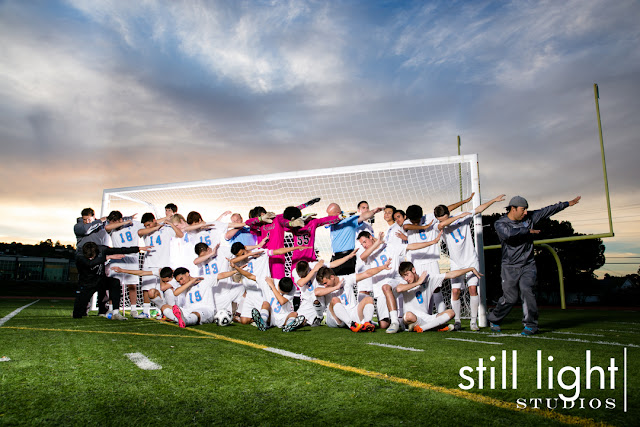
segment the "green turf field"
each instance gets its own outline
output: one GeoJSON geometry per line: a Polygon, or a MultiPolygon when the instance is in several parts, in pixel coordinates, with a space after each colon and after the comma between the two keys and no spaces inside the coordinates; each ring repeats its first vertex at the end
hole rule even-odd
{"type": "Polygon", "coordinates": [[[640,414],[640,328],[639,312],[584,310],[541,310],[541,334],[530,338],[519,336],[521,310],[512,312],[499,335],[488,332],[406,333],[391,335],[382,332],[355,334],[347,330],[307,327],[287,335],[276,329],[262,333],[252,326],[232,325],[226,328],[208,325],[180,329],[172,324],[151,320],[112,321],[93,315],[79,321],[71,318],[72,301],[40,300],[6,320],[9,314],[33,301],[0,299],[0,358],[11,360],[0,362],[0,424],[132,425],[400,425],[535,425],[580,424],[637,425],[640,414]],[[466,391],[458,386],[471,383],[458,374],[462,366],[477,367],[479,357],[489,369],[484,374],[484,389],[478,389],[478,371],[466,373],[474,378],[474,387],[466,391]],[[591,373],[591,390],[586,390],[586,350],[591,350],[591,366],[603,366],[605,389],[600,389],[600,373],[591,373]],[[552,399],[563,393],[568,396],[576,394],[576,367],[580,367],[579,397],[573,409],[562,409],[563,403],[552,399]],[[162,369],[143,370],[128,358],[128,353],[140,353],[162,369]],[[537,389],[536,351],[542,350],[542,389],[537,389]],[[534,398],[548,398],[555,410],[532,408],[534,398]],[[507,389],[502,389],[502,350],[507,353],[507,389]],[[517,385],[512,389],[512,351],[517,351],[517,385]],[[569,390],[562,390],[555,375],[566,366],[562,379],[569,390]],[[614,389],[611,389],[610,359],[615,358],[614,389]],[[554,369],[553,389],[548,389],[548,366],[554,369]],[[490,368],[495,369],[496,389],[490,389],[490,368]],[[624,388],[626,348],[626,394],[624,388]]]}

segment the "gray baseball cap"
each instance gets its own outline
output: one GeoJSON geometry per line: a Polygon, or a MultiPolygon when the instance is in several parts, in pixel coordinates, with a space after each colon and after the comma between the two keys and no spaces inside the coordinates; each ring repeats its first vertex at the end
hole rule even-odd
{"type": "Polygon", "coordinates": [[[509,206],[520,207],[528,208],[528,203],[526,199],[521,196],[515,196],[513,197],[512,197],[509,203],[509,206]]]}

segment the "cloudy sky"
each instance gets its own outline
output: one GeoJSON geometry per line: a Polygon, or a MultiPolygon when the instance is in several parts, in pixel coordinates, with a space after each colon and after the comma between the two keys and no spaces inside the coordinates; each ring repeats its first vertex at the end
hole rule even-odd
{"type": "Polygon", "coordinates": [[[612,263],[640,261],[640,253],[638,211],[640,100],[640,3],[636,1],[585,0],[573,1],[211,1],[7,1],[0,1],[0,202],[4,210],[0,226],[0,241],[37,242],[48,238],[73,243],[72,227],[82,207],[100,208],[102,189],[456,155],[456,137],[462,136],[462,152],[479,154],[483,201],[499,193],[526,195],[532,208],[583,195],[583,202],[559,215],[582,233],[608,232],[593,87],[598,82],[616,238],[606,240],[608,262],[602,272],[619,273],[637,270],[638,266],[612,263]]]}

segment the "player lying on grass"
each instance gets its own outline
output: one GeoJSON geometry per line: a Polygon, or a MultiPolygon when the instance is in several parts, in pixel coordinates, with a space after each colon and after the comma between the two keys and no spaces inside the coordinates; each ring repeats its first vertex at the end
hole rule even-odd
{"type": "Polygon", "coordinates": [[[316,275],[317,280],[320,285],[315,290],[316,297],[324,297],[328,304],[327,318],[326,322],[328,327],[349,327],[353,332],[368,331],[373,332],[376,328],[371,322],[374,312],[374,300],[369,295],[357,302],[354,291],[358,282],[374,276],[384,270],[390,270],[391,258],[382,265],[369,269],[362,273],[354,273],[344,276],[336,276],[332,269],[324,266],[319,269],[316,275]]]}
{"type": "MultiPolygon", "coordinates": [[[[431,299],[434,291],[441,287],[443,280],[456,278],[471,272],[478,278],[482,276],[474,267],[451,271],[444,274],[430,274],[423,272],[419,277],[415,268],[411,262],[401,262],[399,269],[399,273],[407,283],[402,283],[397,285],[395,292],[403,295],[405,313],[403,319],[409,331],[421,332],[431,330],[436,330],[449,321],[454,315],[454,311],[450,309],[445,310],[437,315],[428,313],[428,308],[431,303],[431,299]]],[[[453,330],[453,324],[447,327],[441,330],[453,330]]]]}
{"type": "Polygon", "coordinates": [[[180,285],[173,280],[173,270],[169,267],[164,267],[157,274],[152,271],[138,270],[130,270],[121,268],[116,266],[111,269],[118,273],[122,273],[142,277],[151,276],[155,276],[157,281],[159,281],[159,288],[153,288],[148,291],[148,295],[151,300],[164,316],[172,320],[176,321],[175,317],[171,309],[176,303],[176,298],[174,292],[180,285]],[[166,307],[168,307],[168,312],[164,312],[166,307]]]}
{"type": "Polygon", "coordinates": [[[400,329],[398,313],[398,304],[392,291],[402,279],[398,272],[399,262],[403,260],[408,252],[425,248],[439,243],[441,233],[433,240],[420,243],[400,244],[388,244],[383,241],[384,237],[382,232],[377,240],[369,233],[364,231],[357,237],[364,250],[359,255],[368,267],[383,265],[388,260],[393,260],[389,270],[373,276],[373,295],[377,302],[377,312],[381,328],[387,328],[387,333],[397,333],[400,329]]]}
{"type": "Polygon", "coordinates": [[[87,314],[87,306],[93,294],[97,291],[99,296],[98,305],[98,315],[106,314],[108,310],[105,304],[106,291],[108,290],[113,303],[114,314],[112,318],[118,320],[127,320],[116,312],[119,308],[121,293],[121,285],[118,279],[111,277],[107,277],[105,273],[105,263],[109,257],[122,257],[127,254],[136,253],[140,251],[147,251],[149,247],[140,247],[136,246],[123,248],[111,248],[91,242],[88,242],[83,245],[81,254],[76,257],[76,263],[78,268],[79,282],[80,288],[74,303],[73,318],[81,318],[87,314]]]}
{"type": "MultiPolygon", "coordinates": [[[[434,215],[438,222],[438,227],[444,234],[451,264],[451,270],[456,270],[467,267],[480,268],[477,254],[474,244],[470,226],[475,214],[480,214],[493,204],[504,200],[505,195],[500,195],[480,205],[471,212],[464,212],[452,218],[448,207],[444,205],[439,205],[434,208],[434,215]]],[[[480,330],[477,324],[477,318],[480,298],[477,291],[478,277],[471,272],[451,280],[451,306],[455,314],[455,321],[454,326],[455,330],[461,330],[461,307],[460,296],[462,287],[467,286],[470,296],[470,310],[471,316],[470,329],[474,331],[480,330]]]]}
{"type": "MultiPolygon", "coordinates": [[[[316,296],[314,292],[318,285],[316,278],[317,271],[324,266],[324,260],[319,260],[315,262],[299,261],[292,273],[292,278],[300,291],[300,305],[297,311],[301,315],[305,316],[306,324],[313,326],[320,326],[326,306],[324,298],[316,296]]],[[[328,266],[332,269],[341,265],[356,255],[355,249],[350,256],[345,257],[332,261],[328,266]]]]}
{"type": "MultiPolygon", "coordinates": [[[[187,269],[183,267],[179,267],[174,272],[174,277],[181,286],[174,291],[176,296],[183,294],[185,295],[183,306],[175,305],[171,308],[179,326],[183,328],[187,326],[199,324],[212,323],[216,310],[213,294],[213,288],[217,286],[219,281],[230,277],[234,275],[237,271],[229,271],[209,276],[205,278],[199,277],[192,277],[187,269]]],[[[165,308],[167,306],[163,306],[163,313],[165,308]]]]}

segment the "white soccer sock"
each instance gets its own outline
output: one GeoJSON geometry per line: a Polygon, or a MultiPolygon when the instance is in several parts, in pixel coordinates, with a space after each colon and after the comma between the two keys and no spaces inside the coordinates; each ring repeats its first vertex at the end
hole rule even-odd
{"type": "Polygon", "coordinates": [[[390,318],[390,322],[393,324],[397,324],[399,323],[398,316],[398,311],[396,310],[390,310],[389,314],[390,318]]]}
{"type": "Polygon", "coordinates": [[[264,322],[268,325],[269,314],[269,310],[267,309],[261,309],[260,312],[260,314],[264,322]]]}
{"type": "Polygon", "coordinates": [[[131,305],[131,313],[133,313],[137,311],[137,307],[135,303],[131,305]]]}
{"type": "Polygon", "coordinates": [[[165,301],[167,304],[172,306],[175,305],[175,300],[174,289],[172,288],[168,289],[164,292],[164,297],[165,301]]]}
{"type": "Polygon", "coordinates": [[[320,318],[324,317],[323,316],[323,311],[321,303],[318,301],[314,301],[314,305],[313,303],[316,312],[316,316],[320,318]]]}
{"type": "Polygon", "coordinates": [[[363,308],[363,322],[371,322],[374,312],[374,305],[372,304],[366,304],[363,308]]]}
{"type": "Polygon", "coordinates": [[[113,304],[108,304],[108,311],[111,312],[113,311],[113,304]]]}
{"type": "Polygon", "coordinates": [[[150,315],[150,303],[143,303],[143,313],[149,315],[150,315]]]}
{"type": "Polygon", "coordinates": [[[183,321],[184,319],[186,325],[196,325],[198,322],[198,318],[196,314],[192,312],[191,313],[185,314],[183,316],[183,321]]]}
{"type": "Polygon", "coordinates": [[[423,331],[426,331],[437,327],[440,326],[449,321],[449,317],[445,315],[440,315],[442,316],[437,316],[428,321],[424,322],[420,322],[418,323],[420,327],[423,331]]]}
{"type": "Polygon", "coordinates": [[[160,296],[159,296],[152,299],[151,300],[155,305],[159,310],[165,303],[164,299],[160,296]]]}
{"type": "Polygon", "coordinates": [[[460,322],[461,312],[461,304],[460,299],[456,300],[451,299],[451,305],[453,310],[455,314],[454,318],[455,322],[460,322]]]}
{"type": "Polygon", "coordinates": [[[470,296],[470,306],[471,318],[471,322],[476,322],[477,320],[479,305],[479,300],[480,300],[478,295],[474,296],[470,296]]]}
{"type": "Polygon", "coordinates": [[[172,310],[172,308],[165,308],[162,312],[165,317],[175,322],[177,322],[177,319],[172,310]]]}
{"type": "Polygon", "coordinates": [[[333,311],[340,321],[342,321],[348,328],[351,324],[351,319],[346,309],[343,304],[339,303],[333,306],[333,311]]]}
{"type": "Polygon", "coordinates": [[[433,294],[433,299],[437,312],[440,313],[444,312],[446,310],[446,306],[441,292],[438,292],[433,294]]]}

